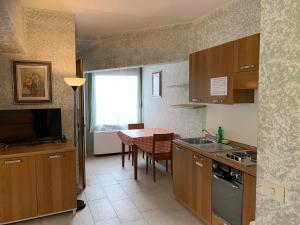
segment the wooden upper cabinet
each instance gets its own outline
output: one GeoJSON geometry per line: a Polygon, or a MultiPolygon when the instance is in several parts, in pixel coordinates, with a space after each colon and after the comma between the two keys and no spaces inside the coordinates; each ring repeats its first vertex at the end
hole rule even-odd
{"type": "Polygon", "coordinates": [[[258,87],[259,65],[259,53],[260,37],[259,33],[254,35],[237,40],[234,43],[234,53],[235,51],[234,58],[234,70],[235,74],[234,81],[234,89],[254,89],[258,87]]]}
{"type": "Polygon", "coordinates": [[[40,155],[36,156],[37,180],[37,188],[38,210],[38,215],[41,215],[61,211],[72,209],[76,208],[76,193],[75,154],[74,152],[63,152],[65,153],[60,153],[40,155]]]}
{"type": "Polygon", "coordinates": [[[233,102],[233,72],[234,50],[234,42],[230,42],[208,49],[207,57],[208,59],[208,76],[209,80],[208,91],[208,96],[209,94],[208,101],[209,103],[232,104],[233,102]],[[211,94],[211,78],[218,78],[221,77],[227,77],[227,95],[215,96],[211,94]]]}
{"type": "Polygon", "coordinates": [[[235,68],[235,72],[256,71],[258,70],[259,66],[259,54],[260,36],[259,34],[255,34],[235,41],[234,43],[235,47],[235,65],[234,63],[235,68]]]}
{"type": "Polygon", "coordinates": [[[216,103],[221,104],[246,103],[254,103],[254,91],[258,86],[259,49],[259,34],[254,35],[230,42],[197,52],[190,54],[190,61],[189,88],[190,86],[189,98],[190,102],[216,103]],[[227,95],[215,96],[211,94],[211,78],[227,77],[227,95]]]}
{"type": "Polygon", "coordinates": [[[234,42],[229,42],[224,44],[213,47],[208,49],[208,73],[209,77],[221,77],[233,72],[234,51],[234,42]]]}
{"type": "Polygon", "coordinates": [[[36,180],[35,157],[21,157],[19,158],[13,158],[0,160],[0,223],[18,220],[22,219],[36,216],[37,212],[36,185],[36,180]]]}
{"type": "Polygon", "coordinates": [[[207,50],[203,50],[195,53],[191,53],[189,62],[190,64],[189,69],[190,67],[189,76],[189,98],[190,102],[197,102],[201,103],[209,101],[208,100],[208,87],[209,83],[207,67],[207,50]]]}

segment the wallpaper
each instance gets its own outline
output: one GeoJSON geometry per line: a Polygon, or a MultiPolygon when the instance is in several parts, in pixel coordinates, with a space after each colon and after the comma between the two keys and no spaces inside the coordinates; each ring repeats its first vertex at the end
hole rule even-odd
{"type": "Polygon", "coordinates": [[[16,0],[11,0],[7,1],[0,1],[0,19],[1,17],[0,24],[0,53],[24,53],[24,35],[23,22],[24,18],[23,17],[24,13],[23,12],[23,8],[20,2],[16,0]]]}
{"type": "Polygon", "coordinates": [[[173,62],[187,60],[190,53],[253,34],[259,32],[260,22],[260,0],[241,0],[237,1],[232,1],[232,3],[196,21],[190,23],[168,26],[164,27],[108,36],[100,38],[97,45],[78,55],[84,58],[85,62],[85,71],[109,68],[115,68],[173,62]]]}
{"type": "Polygon", "coordinates": [[[300,39],[299,41],[300,33],[299,21],[300,11],[300,2],[291,0],[280,1],[266,0],[261,0],[261,35],[260,70],[259,120],[258,127],[258,179],[257,202],[257,225],[300,225],[300,125],[300,39]],[[266,198],[262,193],[262,189],[261,185],[263,180],[268,180],[285,187],[285,203],[281,204],[266,198]]]}
{"type": "Polygon", "coordinates": [[[62,108],[62,125],[63,133],[71,140],[73,140],[73,90],[64,83],[63,78],[67,76],[75,76],[75,24],[73,15],[66,13],[62,13],[58,12],[25,8],[23,14],[24,12],[24,46],[25,52],[21,54],[9,54],[1,52],[0,57],[0,109],[42,108],[62,108]],[[42,104],[18,105],[14,104],[12,83],[13,83],[11,67],[11,61],[14,60],[52,61],[52,94],[53,102],[48,104],[42,104]]]}

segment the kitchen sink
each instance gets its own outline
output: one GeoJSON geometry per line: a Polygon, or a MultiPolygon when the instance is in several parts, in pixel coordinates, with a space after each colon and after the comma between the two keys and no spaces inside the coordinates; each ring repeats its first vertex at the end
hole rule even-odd
{"type": "Polygon", "coordinates": [[[185,138],[180,140],[182,140],[182,141],[187,143],[190,144],[197,144],[195,145],[204,144],[209,144],[214,143],[213,141],[203,138],[185,138]]]}
{"type": "Polygon", "coordinates": [[[205,139],[207,138],[198,137],[196,138],[186,138],[180,139],[181,141],[191,145],[199,150],[211,153],[215,153],[232,150],[233,148],[230,146],[214,142],[213,140],[205,139]]]}

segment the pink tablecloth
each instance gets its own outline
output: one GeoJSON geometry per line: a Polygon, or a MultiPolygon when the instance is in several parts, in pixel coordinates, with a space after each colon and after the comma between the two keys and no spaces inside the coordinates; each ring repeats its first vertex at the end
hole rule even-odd
{"type": "MultiPolygon", "coordinates": [[[[147,152],[151,152],[152,150],[152,142],[153,134],[161,134],[172,133],[164,129],[158,128],[148,128],[146,129],[140,129],[128,130],[118,131],[117,133],[122,142],[127,145],[132,145],[134,144],[140,149],[147,152]]],[[[164,142],[158,142],[155,147],[156,151],[154,152],[158,153],[169,152],[170,150],[171,142],[166,141],[164,142]]],[[[175,139],[180,137],[179,135],[175,134],[174,135],[175,139]]]]}

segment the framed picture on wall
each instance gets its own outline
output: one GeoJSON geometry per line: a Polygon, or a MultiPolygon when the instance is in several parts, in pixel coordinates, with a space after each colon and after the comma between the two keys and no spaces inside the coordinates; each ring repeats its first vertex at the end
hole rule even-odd
{"type": "Polygon", "coordinates": [[[152,73],[152,96],[155,97],[162,97],[162,73],[161,71],[159,72],[152,73]]]}
{"type": "Polygon", "coordinates": [[[14,95],[14,99],[16,104],[21,104],[44,103],[48,103],[52,101],[52,95],[51,72],[51,62],[43,62],[21,61],[13,61],[13,77],[14,95]]]}

